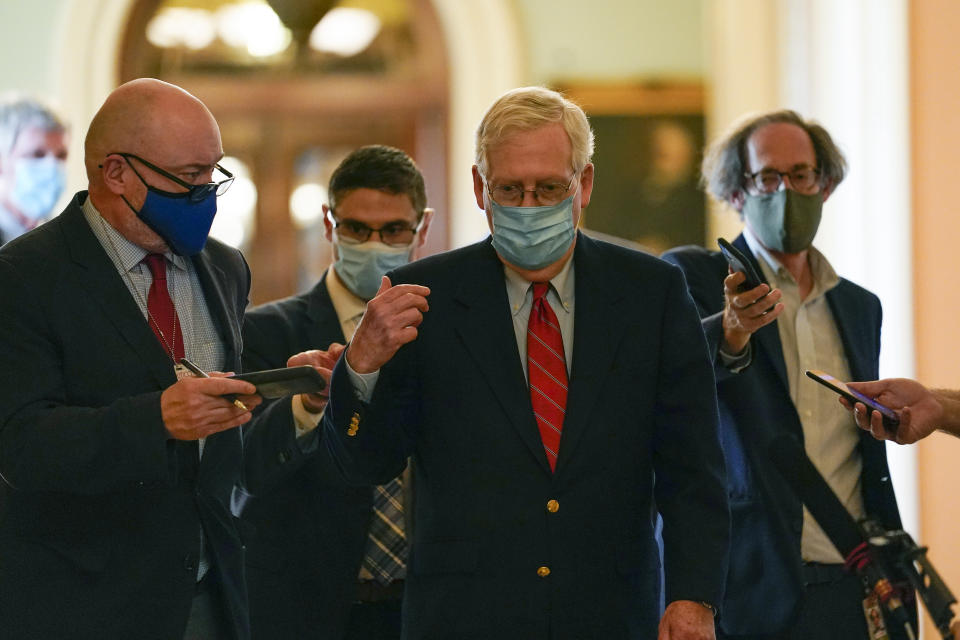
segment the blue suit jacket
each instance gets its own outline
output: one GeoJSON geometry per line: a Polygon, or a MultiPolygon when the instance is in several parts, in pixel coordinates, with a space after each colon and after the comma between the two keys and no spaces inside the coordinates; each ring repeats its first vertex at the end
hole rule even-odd
{"type": "MultiPolygon", "coordinates": [[[[723,281],[729,272],[723,254],[695,246],[677,248],[664,255],[664,259],[681,267],[701,315],[703,328],[715,364],[720,420],[720,437],[727,466],[727,483],[732,519],[732,544],[721,626],[728,634],[753,634],[779,632],[787,628],[796,613],[802,586],[800,576],[800,540],[802,528],[802,505],[771,462],[768,452],[770,441],[785,434],[803,442],[802,426],[789,394],[788,379],[776,322],[760,329],[752,336],[752,364],[736,375],[719,364],[717,353],[723,337],[721,317],[724,304],[723,281]]],[[[853,381],[877,379],[882,314],[879,300],[874,294],[842,278],[839,284],[825,295],[838,328],[853,381]]],[[[900,520],[887,464],[885,446],[865,432],[860,432],[859,452],[862,458],[861,482],[866,513],[890,528],[900,528],[900,520]]],[[[747,256],[759,274],[763,273],[742,235],[733,244],[747,256]]]]}
{"type": "MultiPolygon", "coordinates": [[[[252,499],[243,512],[243,521],[253,528],[246,547],[252,633],[254,639],[295,638],[333,640],[343,639],[366,542],[372,511],[372,488],[348,485],[337,470],[328,450],[322,449],[285,477],[275,477],[276,484],[252,499]]],[[[285,367],[288,356],[310,349],[325,349],[333,342],[345,343],[339,319],[330,299],[324,277],[310,291],[249,310],[244,317],[244,369],[251,370],[285,367]]],[[[272,463],[278,467],[285,465],[278,459],[272,463]]],[[[289,398],[278,401],[289,405],[289,398]]]]}
{"type": "MultiPolygon", "coordinates": [[[[194,594],[202,526],[212,573],[235,638],[249,637],[242,543],[231,509],[232,491],[245,461],[249,488],[255,490],[273,472],[261,463],[294,449],[290,404],[271,407],[245,430],[229,429],[207,438],[201,460],[196,443],[169,440],[161,417],[160,396],[175,380],[172,362],[156,339],[114,265],[87,224],[80,207],[87,194],[80,191],[62,215],[0,248],[0,327],[0,472],[13,485],[0,512],[0,616],[3,638],[182,638],[194,594]]],[[[193,260],[210,312],[226,350],[226,367],[239,372],[242,346],[240,324],[249,286],[249,272],[240,253],[211,239],[193,260]]]]}
{"type": "Polygon", "coordinates": [[[506,295],[503,268],[489,240],[417,262],[391,274],[392,281],[430,286],[429,307],[416,339],[403,347],[382,370],[370,406],[358,402],[341,360],[334,373],[323,435],[350,481],[379,484],[395,476],[412,453],[416,498],[414,535],[404,605],[405,638],[645,639],[657,636],[660,561],[654,535],[654,503],[664,518],[666,598],[719,602],[726,562],[729,526],[721,454],[717,443],[714,380],[698,318],[678,270],[650,256],[579,236],[575,249],[575,335],[568,401],[556,472],[551,474],[532,411],[506,295]],[[549,500],[559,501],[554,513],[546,508],[549,500]]]}

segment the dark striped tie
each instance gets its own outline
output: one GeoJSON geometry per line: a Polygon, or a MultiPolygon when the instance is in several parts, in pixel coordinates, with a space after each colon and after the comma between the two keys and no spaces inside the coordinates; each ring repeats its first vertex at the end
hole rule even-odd
{"type": "Polygon", "coordinates": [[[532,406],[551,471],[555,469],[563,425],[568,389],[568,379],[562,337],[557,318],[545,297],[550,283],[533,283],[533,303],[528,323],[527,342],[528,371],[532,406]]]}
{"type": "Polygon", "coordinates": [[[385,485],[374,487],[373,506],[374,511],[370,528],[367,549],[362,565],[374,578],[378,583],[385,585],[405,577],[407,544],[404,528],[403,502],[403,492],[402,479],[398,477],[385,485]]]}

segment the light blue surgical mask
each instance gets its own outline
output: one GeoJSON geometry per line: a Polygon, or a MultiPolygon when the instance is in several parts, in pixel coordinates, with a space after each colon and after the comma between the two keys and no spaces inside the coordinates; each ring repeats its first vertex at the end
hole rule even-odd
{"type": "Polygon", "coordinates": [[[65,184],[65,175],[64,162],[52,156],[38,158],[19,158],[16,162],[14,173],[15,183],[9,199],[20,213],[35,224],[50,213],[63,191],[65,184]]]}
{"type": "Polygon", "coordinates": [[[556,205],[529,207],[506,206],[498,204],[491,197],[489,201],[493,224],[492,243],[499,255],[509,263],[522,269],[534,271],[549,266],[561,258],[574,241],[573,204],[575,193],[556,205]]]}
{"type": "Polygon", "coordinates": [[[416,240],[406,247],[391,247],[375,240],[357,244],[345,244],[335,237],[338,256],[333,266],[339,278],[348,289],[363,300],[371,300],[379,289],[382,277],[390,271],[408,263],[416,240]]]}

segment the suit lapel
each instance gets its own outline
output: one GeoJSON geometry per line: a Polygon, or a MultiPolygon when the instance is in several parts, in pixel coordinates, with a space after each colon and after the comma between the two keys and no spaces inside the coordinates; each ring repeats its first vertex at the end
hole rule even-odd
{"type": "Polygon", "coordinates": [[[826,297],[839,332],[850,370],[851,380],[871,380],[877,378],[877,371],[873,364],[875,361],[869,341],[861,339],[860,330],[864,327],[873,326],[869,319],[862,317],[862,308],[849,298],[838,291],[844,286],[842,280],[840,284],[827,292],[826,297]]]}
{"type": "Polygon", "coordinates": [[[316,348],[326,349],[330,343],[330,336],[336,336],[336,341],[342,343],[346,342],[340,322],[332,303],[326,284],[328,270],[308,294],[307,302],[308,306],[307,314],[310,321],[306,329],[309,339],[309,344],[316,345],[316,348]]]}
{"type": "MultiPolygon", "coordinates": [[[[767,357],[777,374],[781,384],[785,390],[789,390],[789,382],[781,343],[777,326],[778,320],[763,327],[753,334],[753,346],[757,352],[753,356],[767,357]]],[[[768,284],[763,271],[742,234],[740,234],[733,243],[751,263],[764,282],[768,284]]]]}
{"type": "Polygon", "coordinates": [[[455,298],[454,314],[457,334],[472,356],[511,423],[542,468],[549,474],[550,469],[532,410],[528,389],[516,346],[516,340],[505,287],[503,267],[488,241],[478,246],[476,264],[465,265],[461,272],[465,275],[455,298]]]}
{"type": "Polygon", "coordinates": [[[610,285],[616,281],[617,275],[608,271],[598,245],[592,240],[580,232],[574,254],[574,345],[568,399],[557,464],[557,473],[562,472],[586,432],[594,406],[612,368],[618,346],[629,323],[622,320],[623,292],[610,285]]]}
{"type": "Polygon", "coordinates": [[[223,270],[212,261],[207,252],[203,251],[192,258],[210,315],[218,329],[225,348],[225,369],[235,371],[240,371],[241,342],[240,335],[240,329],[236,316],[230,312],[235,309],[235,301],[227,299],[224,287],[226,280],[223,270]]]}
{"type": "Polygon", "coordinates": [[[70,276],[76,278],[78,287],[86,292],[86,299],[94,301],[101,308],[103,318],[113,325],[123,339],[128,343],[162,389],[176,382],[172,363],[153,333],[113,262],[88,225],[80,206],[87,194],[83,191],[58,219],[72,260],[79,268],[70,276]]]}
{"type": "MultiPolygon", "coordinates": [[[[211,259],[209,248],[191,258],[200,282],[207,308],[217,328],[225,349],[224,362],[225,370],[237,372],[241,370],[242,343],[239,322],[233,311],[237,309],[236,301],[228,298],[226,287],[231,285],[222,269],[211,259]]],[[[207,438],[201,459],[197,460],[198,452],[197,447],[189,447],[189,454],[192,464],[200,463],[200,473],[204,478],[209,477],[221,466],[228,469],[234,465],[237,451],[242,451],[243,443],[243,432],[241,428],[232,428],[217,433],[207,438]],[[238,449],[229,445],[235,438],[238,449]]]]}

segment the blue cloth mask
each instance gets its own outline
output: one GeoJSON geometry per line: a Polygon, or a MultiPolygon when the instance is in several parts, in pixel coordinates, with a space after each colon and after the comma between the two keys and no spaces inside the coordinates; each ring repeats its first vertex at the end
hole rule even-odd
{"type": "Polygon", "coordinates": [[[62,193],[65,185],[65,173],[63,161],[51,156],[39,158],[19,158],[16,162],[14,173],[15,182],[10,198],[11,202],[23,216],[35,223],[49,214],[62,193]]]}
{"type": "Polygon", "coordinates": [[[558,204],[549,206],[523,207],[503,206],[489,199],[493,223],[492,243],[497,252],[509,263],[525,270],[538,270],[550,265],[560,259],[574,241],[575,231],[573,220],[573,194],[558,204]]]}
{"type": "Polygon", "coordinates": [[[143,205],[138,212],[124,197],[128,205],[147,226],[163,239],[174,253],[184,256],[192,256],[200,252],[204,247],[217,210],[216,193],[212,190],[200,200],[194,202],[188,193],[172,193],[153,188],[144,182],[147,188],[147,194],[143,205]]]}
{"type": "Polygon", "coordinates": [[[382,277],[388,272],[409,263],[414,243],[407,247],[390,247],[380,242],[370,241],[358,244],[347,244],[336,240],[338,256],[334,268],[339,278],[348,289],[363,300],[370,300],[375,296],[380,286],[382,277]]]}

